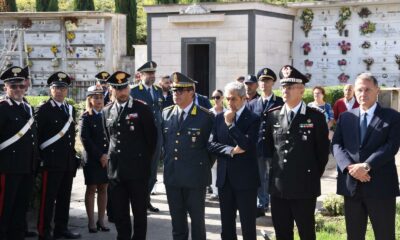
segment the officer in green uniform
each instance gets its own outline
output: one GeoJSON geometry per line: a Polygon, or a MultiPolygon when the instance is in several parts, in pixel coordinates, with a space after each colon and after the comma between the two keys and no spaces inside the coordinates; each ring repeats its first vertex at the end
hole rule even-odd
{"type": "Polygon", "coordinates": [[[164,181],[166,188],[167,197],[172,220],[173,234],[173,240],[188,240],[188,227],[187,214],[189,214],[191,221],[191,238],[194,240],[205,240],[206,236],[204,215],[205,211],[205,202],[206,186],[210,185],[211,181],[211,168],[207,148],[207,144],[212,127],[214,118],[213,114],[206,109],[195,104],[194,101],[194,85],[196,82],[183,74],[176,72],[171,75],[173,83],[172,87],[174,104],[164,110],[162,116],[163,121],[162,125],[164,141],[165,156],[164,161],[164,181]]]}

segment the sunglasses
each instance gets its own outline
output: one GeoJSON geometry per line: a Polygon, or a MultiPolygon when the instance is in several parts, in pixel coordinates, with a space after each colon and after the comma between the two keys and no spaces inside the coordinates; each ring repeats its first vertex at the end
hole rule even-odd
{"type": "Polygon", "coordinates": [[[221,98],[221,96],[212,96],[211,98],[216,100],[220,100],[221,98]]]}
{"type": "Polygon", "coordinates": [[[21,89],[21,90],[26,88],[26,86],[24,85],[10,85],[9,87],[14,90],[19,89],[17,88],[21,89]]]}

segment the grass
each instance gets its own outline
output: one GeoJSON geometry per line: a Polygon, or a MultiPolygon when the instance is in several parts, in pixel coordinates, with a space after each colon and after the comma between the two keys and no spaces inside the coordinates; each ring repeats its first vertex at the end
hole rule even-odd
{"type": "MultiPolygon", "coordinates": [[[[345,240],[347,239],[345,223],[343,216],[337,217],[328,217],[320,215],[316,215],[316,222],[317,240],[345,240]]],[[[400,240],[400,204],[398,202],[396,212],[396,240],[400,240]]],[[[368,221],[368,224],[366,236],[365,240],[373,240],[375,239],[371,224],[368,221]]],[[[295,240],[300,240],[296,229],[295,232],[295,240]]]]}

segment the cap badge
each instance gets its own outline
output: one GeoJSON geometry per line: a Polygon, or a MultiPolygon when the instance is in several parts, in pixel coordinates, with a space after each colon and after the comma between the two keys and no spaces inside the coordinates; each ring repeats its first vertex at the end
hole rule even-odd
{"type": "Polygon", "coordinates": [[[116,78],[118,82],[118,84],[121,84],[123,80],[125,77],[125,73],[120,73],[116,75],[116,78]]]}
{"type": "Polygon", "coordinates": [[[291,68],[287,66],[288,67],[284,67],[282,70],[282,73],[284,77],[284,78],[288,78],[291,74],[292,70],[291,68]]]}
{"type": "Polygon", "coordinates": [[[264,74],[266,75],[268,73],[268,69],[264,69],[264,74]]]}
{"type": "Polygon", "coordinates": [[[178,78],[177,74],[174,74],[174,78],[173,76],[174,80],[174,82],[176,83],[180,82],[178,80],[178,78]]]}
{"type": "Polygon", "coordinates": [[[102,78],[105,79],[107,78],[109,74],[105,72],[104,72],[102,73],[101,74],[102,78]]]}
{"type": "Polygon", "coordinates": [[[62,79],[66,78],[66,74],[62,73],[58,73],[58,75],[57,75],[59,79],[59,81],[62,81],[62,79]]]}
{"type": "Polygon", "coordinates": [[[150,68],[153,68],[153,65],[151,61],[150,64],[150,68]]]}
{"type": "Polygon", "coordinates": [[[21,68],[13,68],[12,71],[14,74],[14,76],[18,76],[16,75],[21,72],[21,68]]]}

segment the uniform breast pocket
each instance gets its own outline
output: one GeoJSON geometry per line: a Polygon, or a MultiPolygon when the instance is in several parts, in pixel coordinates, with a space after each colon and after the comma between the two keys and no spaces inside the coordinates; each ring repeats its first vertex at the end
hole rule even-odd
{"type": "Polygon", "coordinates": [[[189,140],[190,146],[191,148],[195,148],[196,147],[200,144],[199,142],[201,134],[201,133],[200,129],[187,129],[187,136],[189,140]]]}

